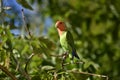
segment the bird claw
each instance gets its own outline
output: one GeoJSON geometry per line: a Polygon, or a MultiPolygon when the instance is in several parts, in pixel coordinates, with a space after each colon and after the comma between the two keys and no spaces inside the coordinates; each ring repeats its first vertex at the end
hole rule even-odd
{"type": "Polygon", "coordinates": [[[64,69],[64,62],[68,55],[68,53],[66,51],[62,56],[62,69],[64,69]]]}

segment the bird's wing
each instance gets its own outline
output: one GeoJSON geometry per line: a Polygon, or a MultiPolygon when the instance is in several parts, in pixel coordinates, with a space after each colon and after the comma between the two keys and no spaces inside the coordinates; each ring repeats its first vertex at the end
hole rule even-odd
{"type": "Polygon", "coordinates": [[[68,44],[69,44],[72,49],[72,58],[73,60],[74,56],[79,59],[79,56],[77,55],[75,47],[73,38],[72,34],[68,31],[66,35],[68,44]]]}
{"type": "Polygon", "coordinates": [[[70,48],[74,49],[74,42],[73,37],[70,31],[67,31],[66,37],[67,39],[67,43],[72,47],[70,48]]]}

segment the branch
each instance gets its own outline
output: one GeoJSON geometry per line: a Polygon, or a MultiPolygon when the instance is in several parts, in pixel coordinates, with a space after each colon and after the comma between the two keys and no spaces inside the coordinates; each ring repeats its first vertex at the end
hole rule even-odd
{"type": "Polygon", "coordinates": [[[30,61],[35,54],[33,53],[28,57],[28,61],[27,59],[25,67],[25,72],[28,73],[27,70],[28,65],[30,61]]]}
{"type": "Polygon", "coordinates": [[[23,22],[26,32],[28,32],[29,36],[32,37],[31,33],[27,27],[26,24],[24,12],[24,9],[20,10],[22,11],[22,18],[23,22]]]}
{"type": "Polygon", "coordinates": [[[80,62],[68,63],[64,63],[63,66],[65,66],[71,64],[84,64],[84,62],[78,61],[80,62]]]}
{"type": "Polygon", "coordinates": [[[22,76],[26,78],[26,80],[31,80],[31,78],[21,67],[18,61],[14,56],[13,54],[12,57],[16,64],[19,72],[20,72],[22,76]]]}
{"type": "Polygon", "coordinates": [[[4,72],[10,77],[11,77],[12,80],[17,80],[17,78],[13,75],[11,75],[13,74],[9,72],[8,69],[7,70],[4,66],[0,65],[0,69],[4,72]]]}
{"type": "Polygon", "coordinates": [[[51,56],[58,57],[62,57],[62,69],[64,69],[64,66],[71,64],[84,64],[84,62],[82,61],[71,63],[64,63],[65,59],[67,58],[68,54],[64,53],[61,55],[55,55],[51,54],[51,56]]]}
{"type": "Polygon", "coordinates": [[[68,54],[64,53],[60,55],[57,55],[51,54],[51,56],[56,57],[61,57],[68,56],[68,54]]]}
{"type": "Polygon", "coordinates": [[[57,57],[62,57],[62,55],[55,55],[51,54],[50,56],[57,57]]]}
{"type": "Polygon", "coordinates": [[[55,70],[54,75],[54,79],[52,80],[57,80],[57,74],[55,70]]]}
{"type": "Polygon", "coordinates": [[[70,72],[82,74],[94,76],[105,78],[107,79],[105,80],[108,80],[108,76],[96,74],[85,72],[80,72],[76,70],[69,70],[66,72],[70,72]]]}

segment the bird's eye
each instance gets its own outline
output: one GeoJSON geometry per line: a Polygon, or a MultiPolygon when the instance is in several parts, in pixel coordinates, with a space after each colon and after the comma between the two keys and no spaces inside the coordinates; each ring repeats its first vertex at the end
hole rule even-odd
{"type": "Polygon", "coordinates": [[[59,23],[62,24],[62,22],[59,23]]]}

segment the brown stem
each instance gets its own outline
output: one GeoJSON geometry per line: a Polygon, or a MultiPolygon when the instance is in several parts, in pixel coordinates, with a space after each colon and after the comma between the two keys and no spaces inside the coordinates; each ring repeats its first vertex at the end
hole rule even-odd
{"type": "Polygon", "coordinates": [[[67,72],[79,73],[82,74],[94,76],[105,78],[107,79],[105,80],[108,80],[108,76],[96,74],[92,73],[84,72],[80,72],[76,70],[77,71],[69,70],[67,72]]]}
{"type": "Polygon", "coordinates": [[[62,55],[55,55],[51,54],[51,56],[56,57],[62,57],[62,55]]]}
{"type": "Polygon", "coordinates": [[[10,77],[11,77],[12,80],[17,80],[17,79],[13,74],[8,71],[9,70],[4,67],[5,66],[0,65],[0,69],[4,72],[10,77]]]}

